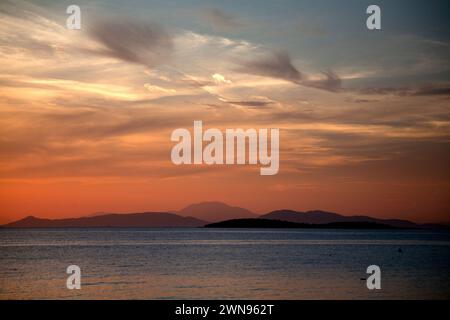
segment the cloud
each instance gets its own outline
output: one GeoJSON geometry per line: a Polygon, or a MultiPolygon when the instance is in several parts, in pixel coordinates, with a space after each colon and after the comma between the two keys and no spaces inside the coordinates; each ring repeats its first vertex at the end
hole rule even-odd
{"type": "Polygon", "coordinates": [[[208,9],[204,11],[204,16],[206,20],[210,22],[215,29],[224,30],[228,29],[242,26],[243,24],[234,17],[228,13],[216,8],[211,8],[213,9],[208,9]]]}
{"type": "Polygon", "coordinates": [[[351,99],[348,101],[360,104],[366,103],[370,103],[379,102],[379,100],[366,99],[362,99],[356,98],[355,99],[351,99]]]}
{"type": "Polygon", "coordinates": [[[145,22],[140,22],[128,20],[122,18],[119,20],[103,20],[93,24],[89,30],[90,37],[103,46],[95,51],[101,54],[128,62],[140,64],[147,66],[153,66],[165,62],[171,54],[173,50],[173,40],[171,35],[164,29],[158,25],[145,22]]]}
{"type": "Polygon", "coordinates": [[[429,85],[421,87],[417,89],[413,92],[413,95],[418,96],[429,96],[446,95],[450,95],[450,84],[444,84],[442,85],[429,85]]]}
{"type": "Polygon", "coordinates": [[[370,87],[359,90],[360,93],[370,95],[386,95],[411,96],[450,96],[450,83],[445,83],[443,84],[430,84],[418,87],[370,87]]]}
{"type": "Polygon", "coordinates": [[[294,66],[288,53],[283,51],[273,51],[269,53],[252,60],[240,61],[238,62],[239,66],[235,71],[249,74],[268,77],[285,80],[295,84],[334,92],[340,90],[342,81],[338,75],[332,71],[328,71],[322,72],[325,78],[317,79],[308,79],[308,77],[294,66]]]}
{"type": "Polygon", "coordinates": [[[227,101],[227,103],[235,105],[243,106],[248,107],[264,107],[273,103],[272,101],[261,101],[253,100],[249,100],[247,101],[227,101]]]}
{"type": "Polygon", "coordinates": [[[2,38],[2,44],[4,48],[9,47],[13,52],[18,53],[32,54],[33,56],[41,58],[53,58],[57,52],[55,46],[51,43],[44,40],[37,40],[26,34],[22,33],[20,37],[15,36],[17,35],[6,36],[2,38]]]}
{"type": "Polygon", "coordinates": [[[270,98],[263,96],[256,96],[250,97],[250,99],[241,100],[233,99],[229,99],[222,96],[217,96],[217,98],[221,101],[235,106],[252,107],[265,107],[272,104],[276,103],[276,101],[270,99],[270,98]]]}
{"type": "Polygon", "coordinates": [[[302,85],[325,90],[334,92],[338,91],[341,87],[342,81],[338,75],[332,71],[331,70],[329,71],[325,71],[321,73],[326,77],[324,79],[312,80],[306,80],[301,83],[302,85]]]}
{"type": "Polygon", "coordinates": [[[212,77],[216,83],[217,84],[222,84],[222,83],[226,84],[230,84],[233,82],[230,80],[226,79],[223,75],[216,73],[212,75],[212,77]]]}
{"type": "Polygon", "coordinates": [[[3,0],[0,4],[0,13],[8,16],[26,20],[31,20],[37,17],[37,16],[44,17],[48,14],[48,10],[47,10],[41,6],[32,3],[27,1],[11,0],[3,0]]]}
{"type": "Polygon", "coordinates": [[[165,88],[155,85],[149,84],[151,83],[147,83],[143,85],[147,90],[153,93],[154,93],[173,94],[177,92],[175,89],[165,88]]]}
{"type": "Polygon", "coordinates": [[[257,59],[244,61],[239,62],[240,66],[236,70],[236,71],[249,74],[256,75],[264,76],[286,80],[294,83],[299,84],[303,78],[303,76],[292,64],[290,56],[286,52],[282,51],[276,51],[264,56],[257,59]]]}
{"type": "Polygon", "coordinates": [[[212,86],[216,85],[216,82],[208,79],[199,78],[189,75],[185,74],[180,80],[181,82],[186,84],[192,87],[199,88],[207,87],[208,86],[212,86]]]}

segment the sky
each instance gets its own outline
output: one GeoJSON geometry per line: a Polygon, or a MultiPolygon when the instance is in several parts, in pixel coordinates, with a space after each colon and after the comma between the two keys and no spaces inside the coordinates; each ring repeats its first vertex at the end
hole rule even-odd
{"type": "Polygon", "coordinates": [[[100,212],[170,211],[201,201],[220,201],[262,213],[278,209],[310,210],[321,209],[349,215],[364,214],[382,218],[397,218],[423,222],[449,222],[450,53],[450,4],[446,1],[167,1],[7,1],[0,2],[0,222],[32,215],[49,218],[75,217],[100,212]],[[194,120],[202,120],[204,128],[280,128],[280,170],[276,176],[260,176],[259,166],[175,165],[170,161],[172,131],[178,128],[192,129],[194,120]],[[371,31],[366,28],[366,7],[376,3],[381,7],[383,29],[371,31]],[[66,29],[66,8],[73,3],[81,7],[81,30],[66,29]]]}

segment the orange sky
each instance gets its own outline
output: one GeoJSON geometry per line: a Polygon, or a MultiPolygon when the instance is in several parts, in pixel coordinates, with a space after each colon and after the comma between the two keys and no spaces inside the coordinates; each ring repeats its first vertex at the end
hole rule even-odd
{"type": "MultiPolygon", "coordinates": [[[[302,210],[322,209],[347,214],[364,214],[379,217],[408,219],[423,222],[448,222],[450,217],[449,192],[449,140],[450,134],[448,82],[433,79],[396,87],[380,85],[385,77],[394,79],[434,73],[431,63],[415,64],[416,68],[392,69],[366,64],[344,65],[337,62],[332,72],[320,73],[330,66],[302,57],[302,38],[298,39],[300,49],[287,53],[258,42],[255,37],[244,38],[245,32],[238,35],[166,27],[125,19],[116,25],[110,20],[85,20],[86,27],[81,30],[67,30],[58,15],[34,5],[1,13],[0,42],[0,219],[11,220],[30,215],[50,218],[80,216],[97,212],[124,212],[177,210],[192,203],[210,200],[221,201],[262,213],[283,208],[302,210]],[[192,130],[193,120],[202,120],[205,128],[280,128],[280,172],[274,176],[259,176],[259,166],[174,166],[170,160],[170,134],[176,127],[192,130]],[[32,11],[33,15],[16,14],[21,10],[32,11]]],[[[385,41],[386,50],[399,50],[395,42],[385,41]]],[[[429,42],[408,38],[424,46],[436,45],[429,42]]],[[[447,61],[437,66],[447,71],[447,61]]]]}

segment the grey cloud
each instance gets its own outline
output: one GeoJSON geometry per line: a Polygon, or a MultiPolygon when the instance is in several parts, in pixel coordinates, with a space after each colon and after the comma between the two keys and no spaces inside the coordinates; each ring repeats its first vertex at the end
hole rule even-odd
{"type": "Polygon", "coordinates": [[[89,32],[91,37],[103,46],[97,53],[116,58],[128,62],[140,64],[147,66],[153,66],[162,63],[167,60],[173,50],[173,40],[171,35],[163,28],[155,24],[121,19],[119,20],[104,20],[96,23],[90,27],[89,32]]]}
{"type": "Polygon", "coordinates": [[[378,95],[395,94],[406,90],[405,88],[387,87],[367,87],[369,88],[364,88],[359,90],[359,93],[363,94],[372,95],[378,95]]]}
{"type": "Polygon", "coordinates": [[[341,88],[341,80],[339,76],[332,71],[328,71],[322,72],[325,77],[325,79],[311,80],[294,66],[288,53],[281,51],[274,51],[267,55],[253,60],[241,61],[238,62],[239,66],[235,71],[249,74],[269,77],[289,81],[299,85],[335,92],[341,88]]]}
{"type": "Polygon", "coordinates": [[[450,95],[450,84],[445,84],[447,85],[431,85],[422,87],[417,89],[413,94],[413,95],[420,96],[427,96],[446,95],[450,95]]]}
{"type": "Polygon", "coordinates": [[[269,105],[273,103],[272,101],[262,101],[250,100],[248,101],[226,101],[230,104],[248,107],[264,107],[269,105]]]}
{"type": "Polygon", "coordinates": [[[321,73],[323,73],[326,79],[314,80],[309,80],[302,82],[302,85],[325,90],[334,92],[338,91],[341,87],[342,81],[338,75],[332,71],[326,71],[321,73]]]}
{"type": "Polygon", "coordinates": [[[450,84],[431,84],[418,87],[380,87],[364,88],[358,91],[360,93],[370,95],[389,95],[387,94],[402,96],[450,96],[450,84]]]}
{"type": "Polygon", "coordinates": [[[258,59],[245,61],[239,61],[240,66],[236,70],[236,71],[249,74],[264,76],[286,80],[294,83],[299,84],[303,78],[302,73],[298,71],[292,63],[290,57],[287,52],[281,51],[277,51],[258,59]]]}
{"type": "Polygon", "coordinates": [[[357,99],[351,99],[348,101],[360,104],[366,103],[370,103],[379,102],[379,100],[365,99],[361,99],[355,98],[357,99]]]}

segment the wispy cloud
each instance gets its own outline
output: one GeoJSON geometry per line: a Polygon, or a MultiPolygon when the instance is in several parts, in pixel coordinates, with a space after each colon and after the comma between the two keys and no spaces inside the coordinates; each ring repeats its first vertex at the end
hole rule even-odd
{"type": "Polygon", "coordinates": [[[421,86],[399,87],[367,87],[359,90],[360,93],[370,95],[387,95],[412,96],[450,96],[450,83],[437,83],[421,86]]]}
{"type": "Polygon", "coordinates": [[[338,91],[341,89],[342,81],[340,77],[334,72],[330,70],[331,71],[323,71],[322,73],[324,77],[322,79],[312,80],[306,80],[301,83],[302,85],[319,89],[321,89],[334,92],[338,91]]]}
{"type": "Polygon", "coordinates": [[[273,103],[272,101],[261,101],[253,100],[250,100],[246,101],[226,101],[230,104],[248,107],[264,107],[269,105],[273,103]]]}
{"type": "Polygon", "coordinates": [[[147,66],[153,66],[166,61],[171,55],[173,48],[173,42],[172,37],[165,29],[158,25],[146,22],[132,20],[122,18],[114,20],[104,20],[94,23],[89,30],[90,36],[99,43],[102,47],[96,50],[97,53],[101,54],[129,62],[141,64],[147,66]]]}
{"type": "Polygon", "coordinates": [[[264,76],[286,80],[298,84],[300,84],[303,79],[302,73],[292,64],[290,56],[285,51],[275,51],[277,52],[272,52],[256,59],[242,60],[238,62],[239,66],[236,71],[254,75],[264,76]]]}
{"type": "Polygon", "coordinates": [[[293,65],[290,55],[284,51],[272,51],[254,59],[237,61],[239,65],[235,71],[249,74],[281,79],[300,85],[330,91],[338,91],[341,87],[341,80],[337,74],[332,71],[328,71],[322,72],[324,77],[320,79],[310,79],[293,65]]]}

